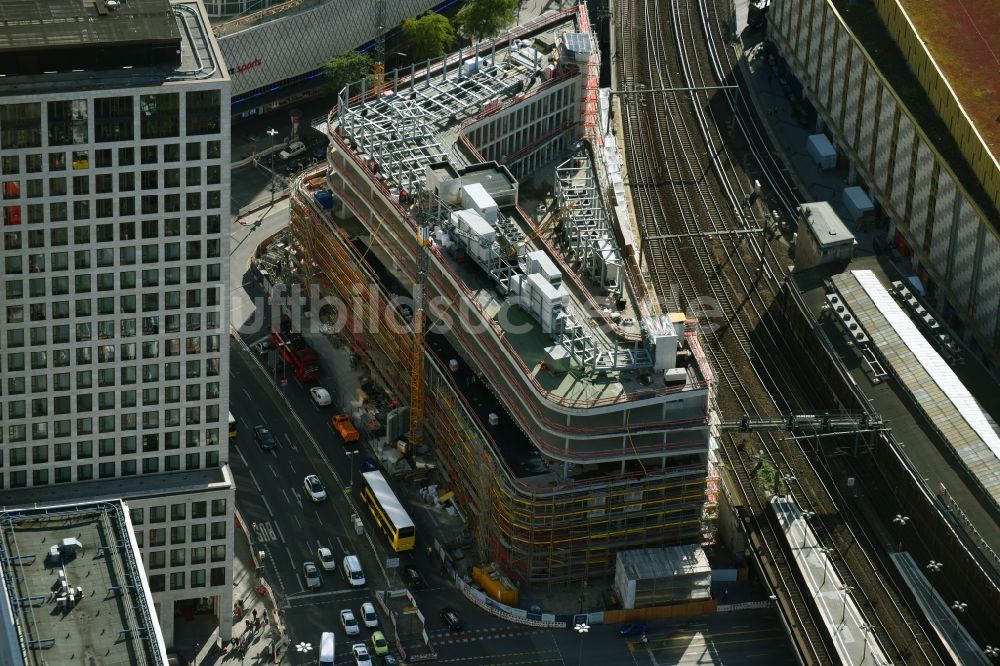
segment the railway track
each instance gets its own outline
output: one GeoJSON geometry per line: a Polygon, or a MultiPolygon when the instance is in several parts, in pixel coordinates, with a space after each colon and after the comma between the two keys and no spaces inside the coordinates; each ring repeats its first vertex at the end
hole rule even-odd
{"type": "MultiPolygon", "coordinates": [[[[667,305],[702,313],[709,297],[722,323],[701,328],[708,357],[718,378],[718,402],[723,414],[759,416],[816,406],[802,404],[803,397],[814,394],[793,359],[770,306],[785,277],[780,254],[785,247],[762,234],[731,235],[733,229],[748,231],[758,224],[755,210],[740,205],[750,185],[741,179],[720,127],[730,124],[739,131],[780,207],[789,216],[796,205],[793,190],[766,147],[753,110],[738,87],[717,88],[719,80],[733,86],[736,61],[730,50],[716,48],[721,23],[712,3],[705,0],[676,0],[671,3],[625,0],[617,13],[623,48],[617,59],[619,87],[634,92],[623,99],[623,124],[628,136],[626,161],[650,279],[660,298],[678,300],[667,305]],[[708,104],[709,88],[724,96],[724,104],[708,104]],[[734,111],[733,118],[716,118],[722,106],[734,111]],[[701,92],[652,92],[678,88],[702,88],[701,92]],[[772,351],[763,358],[758,352],[762,347],[772,351]]],[[[772,436],[761,437],[759,449],[748,451],[729,440],[721,451],[751,509],[747,526],[759,556],[772,573],[770,583],[789,620],[789,629],[807,663],[834,663],[829,637],[790,558],[783,535],[776,532],[765,494],[752,480],[760,458],[794,474],[792,491],[801,506],[826,518],[813,526],[820,538],[835,550],[834,566],[843,579],[856,590],[855,598],[890,658],[916,664],[942,662],[891,578],[882,574],[867,552],[878,552],[868,540],[858,538],[849,523],[859,524],[848,510],[849,521],[840,520],[842,510],[806,455],[798,447],[784,445],[772,436]]]]}

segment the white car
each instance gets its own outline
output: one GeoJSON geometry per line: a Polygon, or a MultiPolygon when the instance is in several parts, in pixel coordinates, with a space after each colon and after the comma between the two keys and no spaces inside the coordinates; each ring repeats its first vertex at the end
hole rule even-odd
{"type": "Polygon", "coordinates": [[[304,482],[304,489],[306,493],[312,501],[317,502],[327,499],[327,494],[325,488],[319,478],[314,473],[305,477],[304,482]]]}
{"type": "Polygon", "coordinates": [[[305,584],[308,589],[318,589],[321,585],[321,579],[319,571],[313,562],[310,561],[303,563],[305,584]]]}
{"type": "Polygon", "coordinates": [[[332,403],[331,395],[328,390],[322,387],[312,387],[310,390],[310,396],[315,404],[320,407],[328,406],[332,403]]]}
{"type": "Polygon", "coordinates": [[[306,151],[306,147],[304,143],[300,141],[291,141],[284,149],[279,152],[279,159],[286,160],[299,155],[306,151]]]}
{"type": "Polygon", "coordinates": [[[370,628],[377,628],[379,623],[374,604],[370,602],[364,602],[361,607],[360,614],[365,627],[370,628]]]}
{"type": "Polygon", "coordinates": [[[325,571],[336,571],[336,561],[331,549],[326,547],[319,547],[316,552],[316,556],[320,566],[325,571]]]}
{"type": "Polygon", "coordinates": [[[340,620],[343,628],[347,636],[354,636],[360,634],[360,628],[351,609],[344,609],[340,611],[340,620]]]}
{"type": "Polygon", "coordinates": [[[372,666],[372,661],[368,649],[364,643],[357,643],[352,645],[352,651],[356,666],[372,666]]]}

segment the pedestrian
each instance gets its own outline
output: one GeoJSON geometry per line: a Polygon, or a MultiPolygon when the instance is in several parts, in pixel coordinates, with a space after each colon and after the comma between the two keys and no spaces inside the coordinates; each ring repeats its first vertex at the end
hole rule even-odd
{"type": "Polygon", "coordinates": [[[255,620],[255,630],[259,630],[261,625],[261,620],[262,619],[258,618],[256,619],[255,620]]]}
{"type": "Polygon", "coordinates": [[[722,599],[720,600],[724,603],[727,601],[728,597],[728,590],[726,587],[723,592],[722,599]]]}
{"type": "Polygon", "coordinates": [[[265,613],[263,617],[263,623],[266,627],[269,623],[269,614],[265,613]]]}
{"type": "Polygon", "coordinates": [[[249,629],[251,625],[251,621],[248,619],[246,620],[245,621],[245,629],[249,629]]]}
{"type": "Polygon", "coordinates": [[[258,611],[255,607],[252,611],[252,617],[255,621],[256,620],[258,613],[258,611]]]}

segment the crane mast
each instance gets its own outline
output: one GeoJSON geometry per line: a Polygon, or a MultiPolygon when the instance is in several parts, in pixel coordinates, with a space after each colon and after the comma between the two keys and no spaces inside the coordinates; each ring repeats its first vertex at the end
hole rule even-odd
{"type": "Polygon", "coordinates": [[[384,86],[385,58],[385,40],[384,35],[385,31],[386,13],[385,0],[374,0],[375,24],[376,31],[373,76],[373,87],[376,98],[381,96],[384,86]]]}
{"type": "Polygon", "coordinates": [[[428,252],[429,238],[429,230],[427,226],[418,226],[417,231],[418,252],[417,261],[417,273],[413,291],[414,307],[413,327],[414,331],[410,376],[409,449],[413,450],[421,444],[423,439],[425,381],[424,376],[424,351],[426,332],[426,317],[424,309],[423,292],[426,274],[429,262],[428,252]]]}

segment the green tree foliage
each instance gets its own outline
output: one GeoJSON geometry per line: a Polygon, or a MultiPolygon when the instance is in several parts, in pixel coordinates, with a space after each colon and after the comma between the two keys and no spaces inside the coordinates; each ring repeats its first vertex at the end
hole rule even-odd
{"type": "Polygon", "coordinates": [[[769,493],[771,493],[776,489],[777,475],[774,466],[765,461],[760,461],[755,474],[755,481],[759,487],[769,493]]]}
{"type": "Polygon", "coordinates": [[[373,61],[370,56],[352,51],[348,51],[330,60],[325,66],[325,79],[330,90],[337,93],[347,84],[356,82],[372,75],[373,67],[373,61]]]}
{"type": "Polygon", "coordinates": [[[513,24],[517,17],[518,0],[468,0],[464,7],[457,13],[454,19],[460,34],[474,41],[479,41],[496,35],[503,29],[513,24]]]}
{"type": "Polygon", "coordinates": [[[402,25],[401,44],[408,57],[414,61],[418,61],[441,56],[454,44],[456,37],[454,28],[446,17],[433,12],[427,12],[419,17],[406,19],[402,25]]]}

